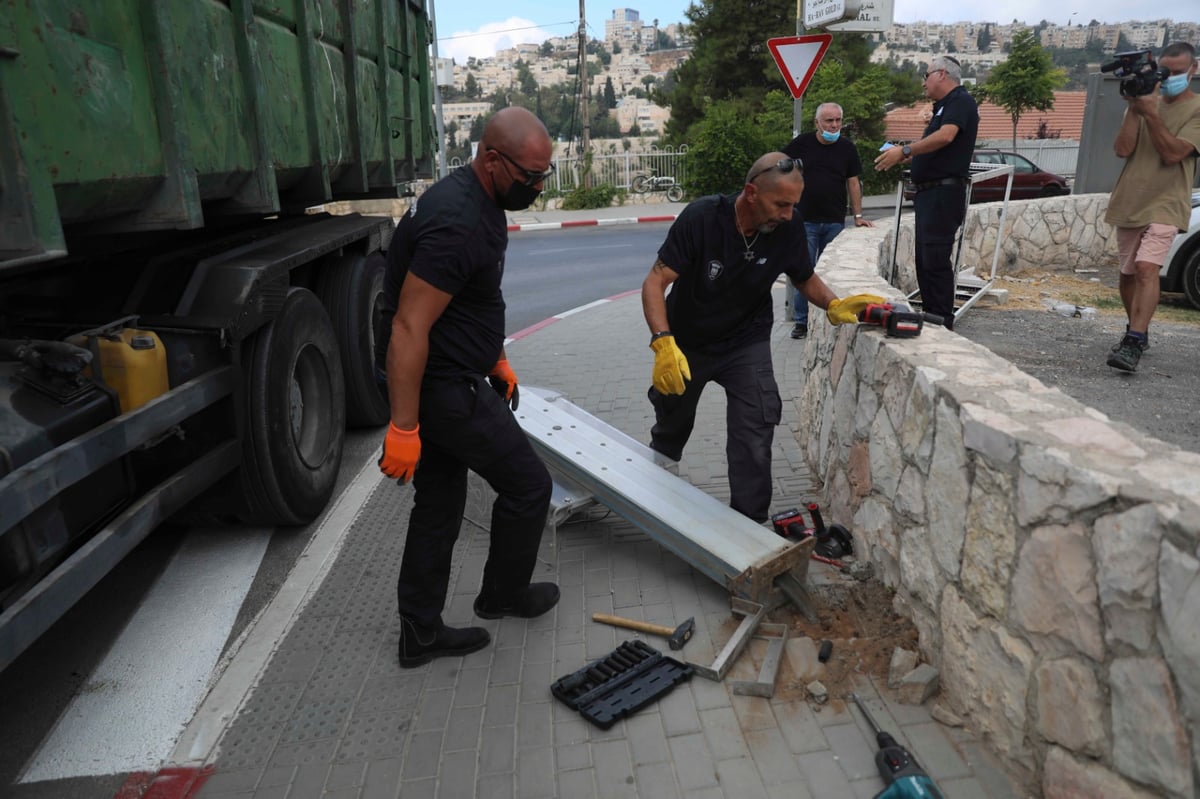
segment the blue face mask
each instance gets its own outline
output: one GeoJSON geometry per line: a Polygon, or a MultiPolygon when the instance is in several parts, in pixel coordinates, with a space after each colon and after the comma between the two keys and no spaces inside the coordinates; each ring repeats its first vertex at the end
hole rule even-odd
{"type": "Polygon", "coordinates": [[[1168,77],[1161,83],[1160,90],[1163,95],[1167,97],[1174,97],[1186,90],[1190,82],[1190,77],[1188,73],[1177,75],[1172,75],[1168,77]]]}
{"type": "Polygon", "coordinates": [[[821,129],[820,133],[824,141],[830,143],[836,142],[840,136],[840,131],[832,132],[832,133],[821,129]]]}

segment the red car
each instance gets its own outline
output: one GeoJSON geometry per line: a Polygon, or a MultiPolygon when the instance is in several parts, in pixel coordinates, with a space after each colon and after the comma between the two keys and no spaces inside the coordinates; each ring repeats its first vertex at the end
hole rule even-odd
{"type": "MultiPolygon", "coordinates": [[[[982,171],[990,166],[1010,164],[1014,167],[1012,187],[1009,197],[1014,200],[1054,196],[1069,193],[1070,187],[1068,178],[1041,169],[1027,158],[1016,153],[993,150],[976,150],[972,159],[972,172],[982,171]]],[[[973,183],[970,203],[999,201],[1003,199],[1008,175],[1002,175],[973,183]]],[[[916,194],[910,180],[905,182],[904,199],[910,202],[916,194]]]]}

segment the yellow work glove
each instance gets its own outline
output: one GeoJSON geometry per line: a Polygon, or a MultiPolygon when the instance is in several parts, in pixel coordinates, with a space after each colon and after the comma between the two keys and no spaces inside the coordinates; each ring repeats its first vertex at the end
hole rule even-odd
{"type": "Polygon", "coordinates": [[[676,344],[673,335],[667,334],[658,336],[651,341],[650,346],[655,351],[655,359],[652,376],[653,387],[662,394],[681,395],[685,390],[685,381],[692,379],[686,357],[676,344]]]}
{"type": "Polygon", "coordinates": [[[501,357],[488,375],[489,384],[510,406],[511,410],[516,411],[519,404],[518,380],[507,359],[501,357]]]}
{"type": "Polygon", "coordinates": [[[859,314],[870,304],[880,304],[885,302],[884,298],[876,295],[864,294],[859,294],[832,300],[826,311],[829,321],[834,325],[845,324],[854,324],[858,322],[859,314]]]}
{"type": "Polygon", "coordinates": [[[421,444],[419,436],[419,423],[411,431],[398,428],[394,423],[390,423],[383,445],[381,456],[378,463],[382,472],[389,477],[397,479],[401,484],[406,483],[411,479],[418,465],[421,451],[421,444]]]}

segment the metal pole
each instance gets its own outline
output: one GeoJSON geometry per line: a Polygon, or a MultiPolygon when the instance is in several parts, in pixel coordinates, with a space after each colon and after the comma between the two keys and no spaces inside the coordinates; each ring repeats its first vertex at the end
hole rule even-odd
{"type": "Polygon", "coordinates": [[[589,171],[586,159],[590,144],[590,127],[588,102],[589,84],[587,73],[586,33],[585,4],[584,0],[580,0],[579,5],[579,74],[581,90],[581,143],[579,155],[583,166],[581,181],[583,189],[590,186],[589,171]]]}
{"type": "Polygon", "coordinates": [[[436,111],[435,118],[438,141],[438,178],[445,177],[448,173],[443,105],[437,77],[438,56],[437,33],[436,19],[434,9],[434,0],[428,0],[428,8],[431,27],[431,43],[433,66],[432,74],[435,105],[436,111]]]}
{"type": "MultiPolygon", "coordinates": [[[[800,134],[802,122],[802,98],[796,98],[794,101],[793,116],[793,138],[800,134]]],[[[797,0],[796,15],[796,36],[804,34],[803,13],[803,4],[804,0],[797,0]]]]}

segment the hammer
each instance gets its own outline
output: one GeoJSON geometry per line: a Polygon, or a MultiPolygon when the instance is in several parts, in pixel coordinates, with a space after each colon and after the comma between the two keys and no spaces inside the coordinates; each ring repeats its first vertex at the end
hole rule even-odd
{"type": "Polygon", "coordinates": [[[680,650],[692,637],[695,625],[693,617],[689,618],[674,629],[670,627],[606,614],[594,613],[592,617],[593,621],[597,622],[667,637],[670,650],[680,650]]]}

